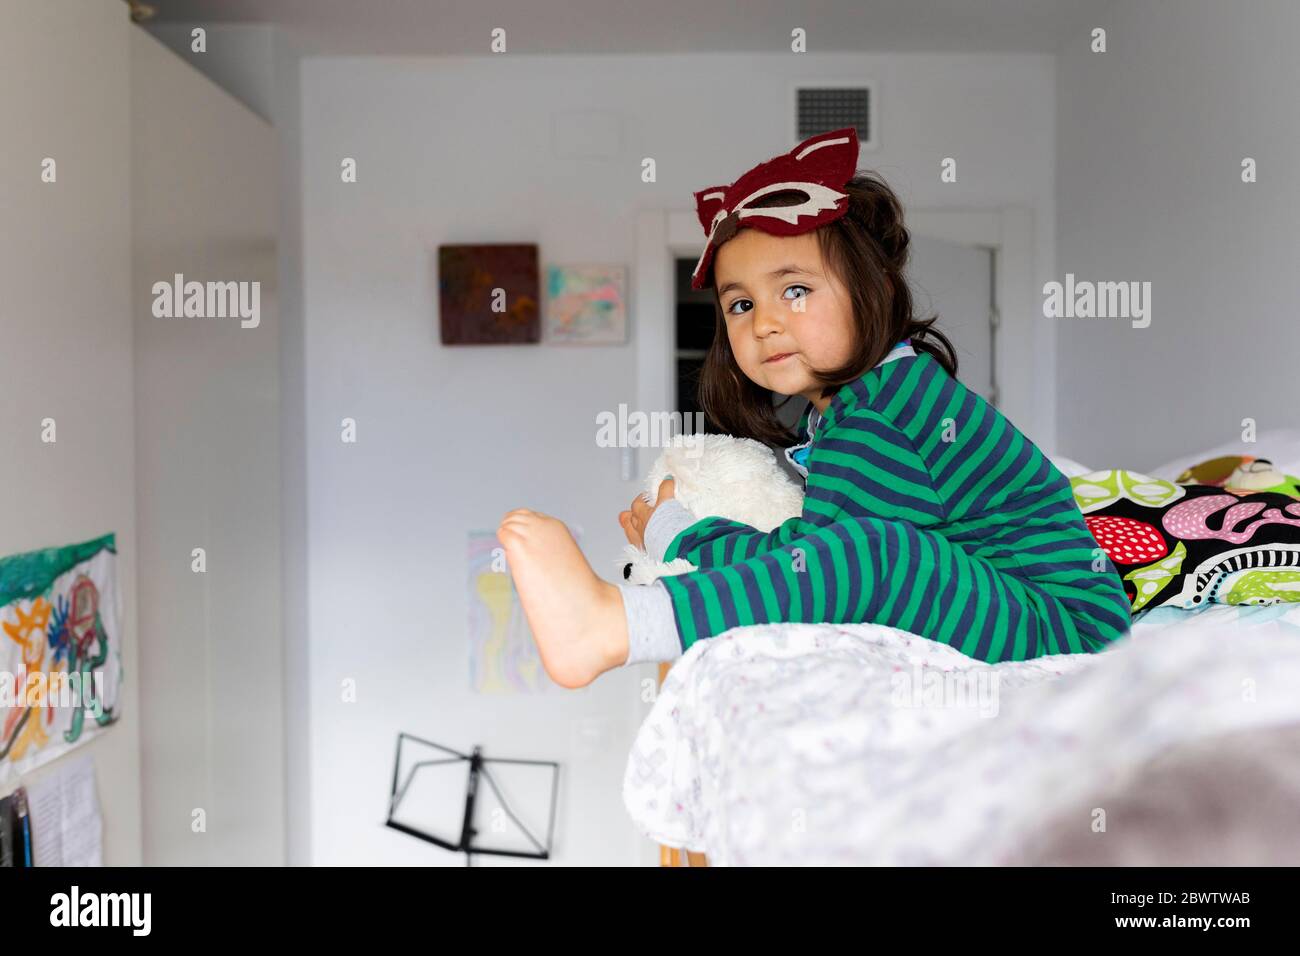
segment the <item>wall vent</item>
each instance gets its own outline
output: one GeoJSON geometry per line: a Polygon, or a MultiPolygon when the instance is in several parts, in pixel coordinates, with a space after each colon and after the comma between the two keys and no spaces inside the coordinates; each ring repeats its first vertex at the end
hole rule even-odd
{"type": "Polygon", "coordinates": [[[876,105],[873,86],[863,83],[803,83],[795,88],[795,143],[825,132],[846,127],[856,127],[860,148],[873,148],[877,146],[876,105]]]}

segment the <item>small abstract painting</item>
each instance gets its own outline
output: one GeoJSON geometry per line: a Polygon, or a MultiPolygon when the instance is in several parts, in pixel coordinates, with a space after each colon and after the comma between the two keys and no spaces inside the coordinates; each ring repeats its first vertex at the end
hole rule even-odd
{"type": "Polygon", "coordinates": [[[540,295],[537,245],[533,244],[491,244],[487,245],[441,245],[438,250],[440,335],[443,345],[536,343],[540,341],[540,295]]]}
{"type": "Polygon", "coordinates": [[[0,788],[15,782],[20,775],[57,758],[98,735],[119,716],[118,696],[122,677],[120,607],[116,576],[115,536],[111,534],[84,543],[23,553],[0,559],[0,788]]]}
{"type": "Polygon", "coordinates": [[[550,266],[547,271],[546,323],[545,338],[547,342],[577,344],[623,344],[626,340],[626,268],[621,265],[584,265],[580,266],[550,266]]]}

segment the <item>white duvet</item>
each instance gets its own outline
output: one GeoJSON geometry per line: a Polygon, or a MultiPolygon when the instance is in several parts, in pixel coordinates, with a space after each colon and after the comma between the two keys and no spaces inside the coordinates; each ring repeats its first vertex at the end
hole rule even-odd
{"type": "MultiPolygon", "coordinates": [[[[879,625],[766,625],[741,628],[696,644],[675,664],[637,735],[625,772],[623,800],[639,831],[658,843],[707,853],[712,865],[921,864],[997,864],[1054,814],[1115,783],[1172,744],[1235,730],[1300,723],[1300,605],[1268,608],[1213,607],[1200,614],[1152,612],[1137,622],[1131,635],[1096,655],[1062,655],[990,666],[929,640],[879,625]]],[[[1091,814],[1078,825],[1097,826],[1091,814]]]]}

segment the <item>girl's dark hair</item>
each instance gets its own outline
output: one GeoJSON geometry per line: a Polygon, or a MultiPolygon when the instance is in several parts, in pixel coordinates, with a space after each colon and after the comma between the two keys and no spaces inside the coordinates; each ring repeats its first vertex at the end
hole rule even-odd
{"type": "MultiPolygon", "coordinates": [[[[842,188],[850,197],[846,214],[816,230],[823,260],[850,293],[856,348],[840,368],[812,372],[815,379],[823,385],[822,396],[827,398],[877,365],[897,343],[908,337],[917,353],[927,352],[954,378],[958,363],[952,344],[934,325],[938,316],[916,320],[910,291],[903,274],[908,261],[910,236],[904,225],[902,205],[890,187],[875,174],[860,172],[842,188]]],[[[800,440],[776,417],[772,392],[752,381],[740,368],[730,347],[724,314],[713,276],[716,254],[706,277],[714,292],[716,331],[700,372],[698,400],[707,417],[725,433],[759,440],[771,446],[788,446],[800,440]]],[[[759,206],[781,206],[802,202],[806,197],[798,193],[774,193],[755,204],[759,206]]]]}

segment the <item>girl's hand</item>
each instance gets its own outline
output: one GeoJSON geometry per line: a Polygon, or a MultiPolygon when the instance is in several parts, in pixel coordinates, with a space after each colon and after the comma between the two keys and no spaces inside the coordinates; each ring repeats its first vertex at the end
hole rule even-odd
{"type": "Polygon", "coordinates": [[[644,531],[655,509],[666,500],[674,497],[674,480],[668,477],[659,485],[658,498],[654,506],[649,505],[643,497],[638,496],[633,500],[630,510],[619,513],[619,522],[629,542],[639,548],[644,549],[644,531]]]}

